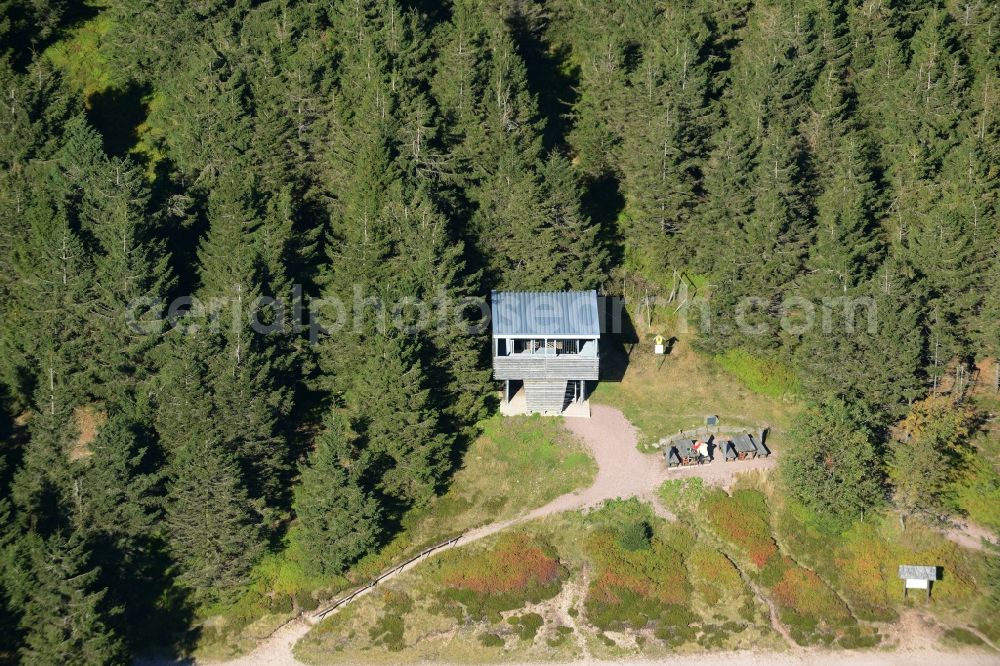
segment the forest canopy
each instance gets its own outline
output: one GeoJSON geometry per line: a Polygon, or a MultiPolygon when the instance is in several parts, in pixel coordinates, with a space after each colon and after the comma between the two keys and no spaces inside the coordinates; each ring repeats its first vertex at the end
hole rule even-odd
{"type": "MultiPolygon", "coordinates": [[[[183,608],[235,599],[264,555],[298,543],[318,574],[335,574],[387,542],[404,516],[441,492],[492,401],[487,338],[437,307],[416,325],[405,306],[389,328],[370,315],[318,335],[308,326],[275,326],[264,335],[247,324],[275,322],[274,298],[327,322],[338,318],[334,303],[462,303],[495,289],[597,289],[608,295],[673,294],[681,275],[706,305],[695,310],[699,349],[715,355],[737,350],[792,367],[817,417],[799,429],[800,438],[835,437],[852,450],[831,474],[816,451],[798,450],[791,475],[839,520],[851,520],[886,494],[878,443],[915,403],[1000,350],[1000,228],[997,221],[998,11],[995,3],[810,0],[639,1],[333,0],[51,2],[0,0],[0,547],[0,634],[15,637],[20,657],[34,663],[121,663],[147,643],[158,622],[184,616],[183,608]],[[226,326],[194,326],[194,303],[224,303],[226,326]],[[823,326],[790,326],[791,303],[828,314],[823,326]],[[59,50],[83,30],[96,34],[84,50],[59,50]],[[140,310],[160,325],[152,335],[135,329],[140,310]],[[820,308],[827,302],[863,304],[856,322],[849,308],[820,308]],[[181,302],[169,318],[151,306],[181,302]]],[[[891,473],[915,497],[927,497],[905,469],[891,473]]],[[[972,418],[960,410],[940,417],[960,433],[972,418]]]]}

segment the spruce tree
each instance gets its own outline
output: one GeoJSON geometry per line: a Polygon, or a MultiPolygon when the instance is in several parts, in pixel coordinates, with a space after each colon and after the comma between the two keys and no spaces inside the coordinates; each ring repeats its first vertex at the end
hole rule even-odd
{"type": "Polygon", "coordinates": [[[73,491],[71,461],[84,453],[78,445],[79,430],[73,415],[74,402],[71,390],[64,384],[53,379],[52,383],[38,387],[35,405],[36,412],[30,427],[30,438],[24,449],[21,464],[14,476],[10,494],[18,510],[16,515],[23,528],[30,528],[47,534],[65,525],[73,491]]]}
{"type": "Polygon", "coordinates": [[[290,458],[287,441],[280,428],[281,420],[289,411],[290,390],[279,383],[287,360],[279,354],[286,330],[269,333],[254,328],[252,322],[269,323],[268,315],[260,309],[266,269],[261,250],[264,212],[260,210],[253,182],[239,182],[234,174],[225,174],[209,197],[209,230],[198,251],[201,288],[196,295],[219,316],[216,322],[205,322],[205,328],[193,335],[204,336],[215,351],[206,354],[207,379],[213,407],[212,419],[217,436],[227,449],[235,454],[243,468],[244,478],[253,496],[263,498],[268,505],[276,506],[285,492],[285,476],[289,470],[290,458]]]}
{"type": "Polygon", "coordinates": [[[408,205],[397,208],[401,252],[388,263],[398,281],[397,294],[403,298],[418,299],[422,304],[423,311],[410,313],[405,307],[400,308],[396,324],[422,341],[421,356],[427,385],[437,388],[429,398],[441,412],[441,428],[447,432],[473,436],[477,422],[486,415],[486,398],[491,390],[490,371],[481,366],[481,353],[487,342],[485,331],[474,329],[481,314],[477,304],[477,276],[468,274],[464,257],[465,246],[454,237],[445,218],[426,189],[421,185],[408,205]]]}
{"type": "Polygon", "coordinates": [[[814,511],[842,525],[852,522],[877,509],[881,505],[882,494],[880,458],[873,442],[874,434],[859,422],[845,403],[831,400],[820,407],[813,407],[797,417],[791,435],[795,443],[781,459],[781,472],[786,485],[791,493],[814,511]]]}
{"type": "MultiPolygon", "coordinates": [[[[450,20],[438,26],[434,38],[438,45],[437,70],[432,79],[432,94],[442,114],[447,146],[452,147],[461,144],[465,136],[472,132],[479,121],[478,106],[486,78],[486,59],[487,29],[481,8],[476,0],[454,1],[450,20]]],[[[450,171],[460,176],[468,166],[462,164],[460,169],[453,167],[450,171]]]]}
{"type": "Polygon", "coordinates": [[[139,170],[127,161],[104,158],[96,165],[83,190],[81,225],[97,241],[98,251],[94,253],[94,297],[92,302],[90,327],[93,331],[95,374],[100,387],[94,393],[106,400],[121,399],[122,394],[142,396],[135,388],[147,382],[155,370],[149,353],[162,329],[163,304],[171,293],[172,281],[163,244],[155,234],[156,220],[151,214],[148,189],[139,170]]]}
{"type": "Polygon", "coordinates": [[[148,546],[149,541],[153,538],[160,512],[160,478],[147,443],[150,436],[127,414],[115,414],[101,426],[96,438],[89,446],[89,454],[82,461],[83,469],[76,482],[74,496],[75,521],[80,531],[90,534],[94,540],[105,542],[121,554],[126,561],[148,546]]]}
{"type": "Polygon", "coordinates": [[[648,40],[642,47],[642,61],[632,73],[621,150],[622,183],[627,196],[627,210],[625,216],[626,256],[644,275],[660,277],[683,256],[681,236],[696,246],[700,245],[704,234],[694,228],[701,184],[701,161],[706,150],[707,130],[708,63],[706,57],[709,32],[699,15],[687,8],[671,8],[658,17],[663,29],[651,32],[648,40]]]}
{"type": "Polygon", "coordinates": [[[719,292],[712,297],[711,338],[729,346],[737,342],[750,350],[772,350],[778,346],[781,332],[779,317],[784,297],[791,293],[793,282],[800,272],[810,237],[808,208],[800,189],[802,149],[799,137],[780,119],[774,119],[762,146],[753,177],[754,208],[739,228],[732,230],[724,240],[716,271],[719,281],[719,292]]]}
{"type": "Polygon", "coordinates": [[[1000,319],[1000,260],[994,259],[993,263],[985,277],[985,283],[986,291],[982,307],[976,322],[976,331],[981,342],[982,348],[994,359],[994,375],[992,379],[994,393],[1000,393],[1000,328],[996,324],[1000,319]]]}
{"type": "Polygon", "coordinates": [[[298,538],[302,545],[309,567],[322,574],[338,574],[349,564],[372,549],[377,543],[381,533],[381,510],[378,502],[361,484],[365,474],[353,436],[337,415],[327,419],[325,430],[317,437],[316,446],[302,472],[300,483],[296,488],[293,506],[298,520],[298,538]]]}
{"type": "MultiPolygon", "coordinates": [[[[16,281],[13,286],[14,308],[36,334],[21,340],[26,366],[25,370],[38,386],[66,385],[70,399],[79,400],[86,384],[84,361],[86,313],[92,297],[93,281],[92,266],[86,248],[72,228],[65,209],[51,205],[51,199],[40,193],[25,211],[29,226],[23,242],[15,249],[13,264],[16,281]]],[[[40,403],[48,403],[51,412],[54,398],[40,398],[40,403]]]]}
{"type": "Polygon", "coordinates": [[[430,391],[425,384],[423,369],[419,363],[420,351],[414,348],[415,342],[392,330],[381,336],[362,365],[357,379],[346,395],[347,403],[355,407],[354,427],[363,445],[363,468],[368,470],[367,485],[378,489],[383,496],[403,504],[421,504],[429,500],[450,465],[449,457],[454,434],[441,432],[438,412],[430,398],[430,391]]]}
{"type": "Polygon", "coordinates": [[[24,539],[22,549],[25,553],[17,594],[22,615],[21,622],[24,632],[24,644],[19,653],[26,663],[96,665],[129,663],[121,640],[109,627],[109,620],[116,610],[105,597],[106,591],[95,586],[100,570],[91,567],[85,543],[75,533],[68,536],[56,533],[46,538],[32,533],[24,539]]]}
{"type": "Polygon", "coordinates": [[[193,590],[200,597],[210,599],[231,599],[238,588],[248,582],[249,571],[263,551],[259,510],[249,498],[241,482],[239,468],[232,453],[226,450],[219,440],[210,435],[205,437],[192,437],[174,456],[169,467],[166,513],[169,547],[179,565],[178,580],[193,590]]]}
{"type": "Polygon", "coordinates": [[[596,289],[603,283],[608,255],[598,226],[582,211],[580,203],[584,190],[579,174],[574,170],[570,161],[561,154],[552,153],[541,170],[543,194],[543,213],[551,225],[556,251],[551,259],[554,267],[553,281],[545,288],[552,290],[567,289],[596,289]]]}
{"type": "Polygon", "coordinates": [[[475,207],[471,222],[480,246],[478,251],[487,259],[489,272],[500,286],[511,289],[542,289],[562,279],[555,268],[563,251],[551,222],[545,215],[544,192],[540,177],[542,121],[539,116],[536,98],[528,88],[525,66],[506,27],[493,16],[488,16],[486,26],[487,37],[482,53],[485,82],[475,103],[479,122],[466,126],[462,145],[455,151],[473,167],[466,190],[475,207]]]}
{"type": "Polygon", "coordinates": [[[325,185],[333,195],[327,265],[322,278],[324,297],[352,307],[351,320],[342,323],[323,343],[319,355],[328,387],[358,433],[357,443],[366,473],[361,485],[397,510],[427,501],[451,465],[451,450],[457,432],[468,434],[470,426],[483,412],[487,378],[479,366],[480,337],[468,336],[453,320],[453,309],[474,290],[455,231],[441,213],[440,182],[432,164],[442,149],[422,92],[429,76],[415,56],[418,26],[392,6],[374,3],[335,17],[346,40],[339,47],[344,55],[334,97],[324,122],[328,128],[325,185]],[[410,303],[427,310],[427,317],[419,317],[410,303]]]}

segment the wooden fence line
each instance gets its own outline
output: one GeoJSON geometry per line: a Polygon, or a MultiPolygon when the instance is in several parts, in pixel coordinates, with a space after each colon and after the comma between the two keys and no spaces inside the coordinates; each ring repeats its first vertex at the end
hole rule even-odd
{"type": "Polygon", "coordinates": [[[335,610],[349,603],[362,594],[373,588],[379,583],[409,565],[441,549],[457,543],[464,535],[459,535],[450,539],[427,548],[411,558],[384,571],[368,583],[362,586],[323,609],[315,613],[313,617],[317,620],[321,620],[335,610]]]}

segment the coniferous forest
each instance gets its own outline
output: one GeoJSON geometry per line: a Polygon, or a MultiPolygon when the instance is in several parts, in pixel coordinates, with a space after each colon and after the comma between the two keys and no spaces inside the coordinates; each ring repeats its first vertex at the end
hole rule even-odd
{"type": "Polygon", "coordinates": [[[407,516],[443,491],[483,419],[495,410],[488,332],[451,325],[476,313],[475,307],[431,308],[422,322],[406,307],[393,314],[409,326],[383,327],[374,315],[323,331],[310,323],[338,320],[336,303],[467,302],[492,290],[595,289],[629,302],[672,297],[681,284],[704,300],[693,312],[700,352],[763,358],[793,370],[811,414],[799,422],[782,468],[800,501],[844,522],[887,500],[912,513],[948,510],[947,483],[886,444],[900,421],[954,438],[977,419],[960,405],[925,402],[962,382],[982,359],[1000,356],[1000,224],[998,220],[998,7],[986,0],[932,2],[900,0],[450,0],[246,0],[0,1],[0,633],[4,658],[25,663],[121,663],[185,626],[200,608],[237,600],[262,558],[294,546],[316,576],[336,575],[389,541],[407,516]],[[874,325],[847,325],[852,312],[832,307],[828,326],[785,325],[823,299],[857,300],[874,325]],[[82,25],[101,25],[99,45],[54,59],[52,50],[82,25]],[[222,303],[216,327],[197,304],[222,303]],[[249,321],[275,325],[266,336],[249,329],[249,321]],[[835,455],[816,443],[838,441],[835,455]]]}

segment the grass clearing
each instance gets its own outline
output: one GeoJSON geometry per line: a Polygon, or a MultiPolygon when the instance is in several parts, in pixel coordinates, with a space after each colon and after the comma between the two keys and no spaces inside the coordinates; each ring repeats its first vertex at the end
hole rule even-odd
{"type": "Polygon", "coordinates": [[[979,647],[985,647],[986,645],[981,638],[967,629],[959,627],[954,627],[943,632],[941,639],[944,644],[956,647],[966,647],[970,646],[979,647]]]}
{"type": "Polygon", "coordinates": [[[466,451],[461,468],[455,473],[447,491],[424,507],[413,511],[403,518],[403,531],[382,550],[361,560],[346,576],[350,582],[363,582],[407,555],[478,526],[511,518],[543,505],[556,497],[590,485],[597,474],[596,464],[582,445],[562,428],[559,419],[535,415],[518,417],[492,417],[484,422],[482,435],[466,451]]]}
{"type": "Polygon", "coordinates": [[[306,573],[293,525],[283,551],[265,556],[255,569],[252,586],[236,603],[228,606],[204,609],[202,631],[196,654],[209,658],[224,658],[240,654],[252,648],[257,622],[279,623],[291,616],[293,609],[309,610],[344,591],[372,579],[382,571],[426,547],[484,524],[515,517],[556,497],[591,484],[596,473],[596,465],[583,446],[561,427],[558,419],[537,416],[506,418],[497,416],[484,421],[481,436],[470,445],[446,492],[425,507],[411,512],[403,520],[403,530],[383,548],[359,561],[342,576],[317,578],[306,573]]]}
{"type": "MultiPolygon", "coordinates": [[[[779,397],[756,392],[718,362],[691,349],[690,335],[676,318],[666,318],[653,324],[655,330],[639,333],[640,343],[620,349],[601,350],[610,366],[627,367],[619,381],[601,380],[590,397],[596,402],[619,408],[640,431],[639,448],[648,452],[661,437],[703,426],[706,415],[719,415],[721,425],[753,428],[769,424],[772,428],[768,446],[777,442],[780,449],[781,437],[792,417],[800,408],[798,396],[794,391],[781,391],[779,397]],[[658,356],[652,353],[652,337],[657,333],[678,338],[669,354],[658,356]]],[[[749,367],[750,359],[743,360],[749,367]]]]}
{"type": "Polygon", "coordinates": [[[778,399],[798,395],[801,390],[798,379],[792,370],[776,359],[758,357],[742,349],[735,348],[713,358],[714,362],[725,371],[742,382],[747,388],[756,393],[778,399]]]}

